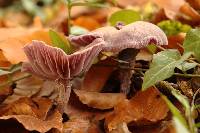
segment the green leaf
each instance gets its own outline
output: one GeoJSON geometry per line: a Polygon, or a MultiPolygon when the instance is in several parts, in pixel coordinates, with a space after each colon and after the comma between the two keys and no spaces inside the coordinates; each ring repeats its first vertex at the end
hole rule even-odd
{"type": "Polygon", "coordinates": [[[89,32],[88,30],[82,27],[78,26],[72,26],[71,29],[71,34],[74,35],[81,35],[86,33],[89,32]]]}
{"type": "Polygon", "coordinates": [[[200,128],[200,122],[198,123],[197,123],[194,125],[198,128],[200,128]]]}
{"type": "Polygon", "coordinates": [[[126,25],[136,21],[141,20],[141,17],[139,13],[133,10],[129,10],[125,9],[126,10],[121,10],[113,13],[110,17],[109,20],[108,20],[111,25],[114,26],[119,22],[122,22],[126,25]]]}
{"type": "Polygon", "coordinates": [[[186,37],[183,44],[184,50],[186,52],[193,52],[195,57],[196,57],[196,58],[200,63],[200,29],[193,29],[189,31],[186,35],[186,37]]]}
{"type": "Polygon", "coordinates": [[[183,71],[183,72],[187,72],[186,71],[196,67],[197,65],[197,63],[192,63],[184,62],[178,66],[176,67],[179,69],[183,71]]]}
{"type": "Polygon", "coordinates": [[[151,44],[147,46],[148,51],[153,54],[155,54],[155,53],[157,49],[156,45],[152,44],[151,44]]]}
{"type": "Polygon", "coordinates": [[[145,72],[142,88],[142,90],[144,90],[158,82],[166,79],[170,77],[174,74],[174,69],[190,56],[191,54],[190,52],[185,54],[181,57],[181,56],[178,50],[174,50],[171,49],[167,50],[160,52],[156,54],[154,54],[152,62],[149,70],[145,72]]]}
{"type": "Polygon", "coordinates": [[[177,121],[181,123],[181,126],[182,124],[184,128],[185,126],[185,129],[188,129],[187,123],[185,119],[182,115],[180,111],[172,104],[170,100],[168,100],[168,98],[166,96],[162,95],[162,97],[165,101],[173,115],[173,117],[175,117],[177,121]]]}
{"type": "Polygon", "coordinates": [[[167,20],[163,20],[165,21],[162,21],[157,24],[168,36],[171,35],[177,35],[178,33],[185,32],[185,33],[189,31],[190,29],[191,31],[191,26],[190,26],[186,24],[182,24],[181,22],[177,21],[167,20]]]}
{"type": "Polygon", "coordinates": [[[200,104],[196,105],[194,105],[195,110],[196,109],[200,108],[200,104]]]}
{"type": "Polygon", "coordinates": [[[49,30],[49,35],[51,39],[52,43],[53,46],[56,47],[60,48],[68,54],[71,54],[73,52],[73,48],[69,42],[66,38],[63,37],[65,36],[62,36],[58,33],[52,30],[49,30]]]}
{"type": "Polygon", "coordinates": [[[174,69],[177,65],[177,62],[181,57],[180,53],[176,50],[166,50],[164,51],[163,51],[153,55],[153,58],[152,63],[149,70],[145,72],[142,88],[144,90],[158,82],[168,78],[172,76],[174,73],[174,69]]]}

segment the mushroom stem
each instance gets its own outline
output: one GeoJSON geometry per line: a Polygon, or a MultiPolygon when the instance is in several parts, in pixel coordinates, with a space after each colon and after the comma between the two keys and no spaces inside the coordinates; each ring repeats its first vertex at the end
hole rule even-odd
{"type": "Polygon", "coordinates": [[[70,80],[64,81],[64,80],[60,82],[57,82],[57,87],[59,94],[58,93],[58,98],[56,100],[57,107],[60,113],[61,113],[62,115],[67,107],[71,92],[71,84],[70,80]]]}
{"type": "Polygon", "coordinates": [[[140,50],[132,48],[128,48],[123,50],[119,53],[118,57],[119,59],[130,63],[127,64],[126,62],[126,64],[122,63],[118,64],[122,67],[120,68],[127,67],[131,69],[126,70],[128,69],[120,69],[119,72],[119,78],[121,83],[120,87],[120,91],[125,94],[129,94],[130,90],[131,79],[132,75],[134,72],[133,67],[134,69],[135,63],[135,58],[139,51],[140,50]]]}

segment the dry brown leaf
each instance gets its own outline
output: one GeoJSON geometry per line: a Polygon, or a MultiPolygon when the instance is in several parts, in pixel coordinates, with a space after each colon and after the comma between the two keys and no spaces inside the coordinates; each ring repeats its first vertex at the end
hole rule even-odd
{"type": "Polygon", "coordinates": [[[187,16],[192,18],[192,21],[199,21],[200,19],[200,14],[195,10],[184,0],[175,0],[177,1],[171,0],[151,0],[161,8],[163,8],[167,17],[171,19],[175,19],[176,17],[181,15],[181,13],[187,16]]]}
{"type": "Polygon", "coordinates": [[[45,81],[42,86],[39,92],[35,95],[33,96],[36,97],[46,97],[50,99],[55,99],[58,95],[57,88],[57,84],[53,81],[45,81]]]}
{"type": "Polygon", "coordinates": [[[178,49],[182,54],[183,52],[184,51],[182,46],[180,45],[182,45],[185,38],[185,34],[183,33],[179,33],[181,34],[170,36],[168,38],[168,42],[169,42],[167,46],[164,46],[164,48],[173,49],[178,49]]]}
{"type": "MultiPolygon", "coordinates": [[[[4,102],[6,104],[12,103],[13,102],[17,100],[22,97],[30,97],[34,95],[39,92],[42,87],[43,83],[43,80],[39,79],[38,77],[32,76],[28,78],[26,78],[24,79],[16,82],[16,88],[12,91],[14,91],[13,94],[8,97],[7,98],[4,102]]],[[[22,73],[18,74],[20,75],[24,74],[22,73]]]]}
{"type": "Polygon", "coordinates": [[[184,3],[180,8],[180,12],[190,17],[192,21],[200,21],[200,14],[195,10],[187,3],[184,3]]]}
{"type": "Polygon", "coordinates": [[[103,65],[110,65],[108,64],[113,65],[113,64],[116,65],[112,61],[108,59],[98,63],[99,64],[95,64],[98,66],[92,66],[86,74],[86,76],[84,78],[83,84],[81,88],[82,90],[93,91],[99,92],[103,87],[106,82],[113,71],[114,69],[114,67],[106,67],[103,65]]]}
{"type": "Polygon", "coordinates": [[[176,131],[174,125],[172,121],[163,121],[152,125],[146,126],[130,126],[129,128],[132,133],[176,133],[176,131]]]}
{"type": "MultiPolygon", "coordinates": [[[[25,45],[33,40],[40,40],[45,42],[48,44],[50,44],[50,40],[48,32],[48,30],[44,29],[34,29],[26,31],[27,30],[21,29],[11,29],[9,30],[5,30],[7,32],[7,36],[6,34],[1,38],[0,39],[0,49],[2,50],[3,54],[7,60],[13,64],[17,64],[18,63],[26,60],[26,57],[22,49],[25,45]],[[12,35],[9,35],[10,34],[12,35]]],[[[0,35],[2,35],[4,34],[4,30],[2,29],[0,31],[0,35]]]]}
{"type": "Polygon", "coordinates": [[[133,98],[129,100],[125,100],[121,102],[114,108],[114,112],[106,118],[106,124],[108,128],[109,131],[116,129],[118,124],[123,122],[127,123],[134,122],[142,122],[142,124],[154,123],[163,119],[167,116],[168,110],[169,110],[166,104],[162,98],[161,100],[160,94],[158,90],[153,88],[149,88],[148,90],[142,92],[138,92],[133,98]]]}
{"type": "Polygon", "coordinates": [[[167,17],[171,19],[175,19],[175,18],[177,14],[178,12],[179,14],[179,10],[182,5],[184,5],[185,1],[183,0],[175,0],[177,1],[171,0],[151,0],[161,8],[163,8],[165,12],[167,17]]]}
{"type": "Polygon", "coordinates": [[[89,30],[93,30],[96,29],[100,27],[100,24],[94,19],[88,16],[82,16],[78,17],[78,18],[74,20],[74,25],[77,25],[85,28],[89,30]]]}
{"type": "Polygon", "coordinates": [[[79,99],[82,103],[88,105],[86,106],[92,107],[98,109],[108,109],[112,108],[118,104],[118,103],[122,101],[127,97],[124,94],[120,93],[104,93],[94,92],[90,92],[82,90],[74,90],[74,91],[79,98],[79,99]]]}
{"type": "Polygon", "coordinates": [[[35,130],[36,131],[42,132],[46,132],[53,128],[55,128],[59,130],[60,131],[62,131],[62,117],[60,113],[56,110],[50,110],[52,106],[52,101],[48,99],[44,98],[40,98],[31,100],[32,99],[26,98],[22,98],[10,104],[3,108],[1,108],[0,113],[1,117],[0,118],[2,120],[14,119],[16,120],[24,126],[27,130],[31,131],[35,130]]]}
{"type": "Polygon", "coordinates": [[[11,87],[9,86],[5,86],[4,88],[0,88],[0,103],[2,103],[7,97],[13,93],[13,91],[11,87]]]}
{"type": "Polygon", "coordinates": [[[74,119],[72,119],[64,123],[63,128],[63,132],[66,133],[87,133],[90,126],[90,121],[88,120],[76,118],[74,119]]]}
{"type": "Polygon", "coordinates": [[[109,132],[110,133],[131,133],[128,128],[126,123],[123,122],[123,123],[118,124],[117,128],[109,132]]]}

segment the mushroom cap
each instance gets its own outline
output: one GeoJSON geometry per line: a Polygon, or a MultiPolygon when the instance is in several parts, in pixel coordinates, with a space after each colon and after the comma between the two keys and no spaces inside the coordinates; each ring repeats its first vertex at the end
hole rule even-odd
{"type": "Polygon", "coordinates": [[[167,45],[168,41],[166,36],[164,32],[157,26],[151,23],[143,21],[137,21],[126,26],[122,26],[120,30],[118,30],[115,28],[110,26],[97,29],[87,34],[78,36],[72,36],[70,37],[70,41],[76,44],[81,45],[87,45],[94,41],[95,39],[100,38],[105,41],[105,45],[103,46],[102,51],[107,51],[118,52],[123,50],[124,49],[129,48],[133,48],[140,49],[145,47],[149,44],[153,43],[156,45],[167,45]]]}
{"type": "Polygon", "coordinates": [[[29,61],[22,64],[22,71],[25,71],[30,72],[36,75],[45,79],[53,80],[62,79],[69,79],[73,77],[73,76],[77,76],[80,73],[88,70],[91,65],[92,60],[96,57],[102,48],[102,46],[99,42],[91,46],[84,49],[78,51],[70,55],[65,54],[65,53],[62,49],[50,46],[41,41],[32,41],[32,42],[24,47],[24,51],[29,61]]]}

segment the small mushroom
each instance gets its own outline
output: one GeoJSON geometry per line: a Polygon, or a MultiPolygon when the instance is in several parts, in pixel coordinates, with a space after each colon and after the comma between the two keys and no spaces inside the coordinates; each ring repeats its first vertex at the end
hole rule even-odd
{"type": "MultiPolygon", "coordinates": [[[[71,36],[68,38],[72,41],[71,42],[77,45],[87,45],[91,43],[97,39],[98,40],[102,41],[103,46],[102,51],[109,51],[119,53],[119,59],[122,60],[129,62],[129,67],[133,69],[135,62],[135,57],[139,51],[139,49],[146,47],[148,44],[152,44],[152,43],[158,46],[161,45],[167,45],[168,41],[166,36],[164,32],[157,26],[151,23],[142,21],[138,21],[136,22],[135,22],[125,26],[121,23],[120,23],[115,27],[108,26],[106,27],[100,28],[84,35],[76,36],[71,36]],[[127,57],[127,53],[128,51],[129,55],[127,57]]],[[[126,71],[128,70],[120,70],[119,75],[122,75],[120,76],[119,76],[121,83],[121,91],[127,94],[129,93],[130,83],[130,79],[132,76],[133,72],[132,70],[126,71]]],[[[127,66],[127,63],[123,65],[127,66]]]]}
{"type": "Polygon", "coordinates": [[[145,47],[149,44],[153,43],[156,45],[167,45],[168,41],[166,36],[164,32],[157,26],[151,23],[142,21],[138,21],[125,26],[120,26],[120,29],[118,28],[113,27],[109,26],[101,28],[98,29],[86,34],[78,36],[71,36],[69,37],[70,41],[76,44],[81,46],[91,44],[94,40],[102,38],[101,39],[102,43],[104,43],[102,50],[103,51],[121,52],[123,49],[130,48],[140,49],[145,47]]]}
{"type": "Polygon", "coordinates": [[[63,50],[59,48],[57,48],[47,45],[43,42],[39,41],[33,41],[29,44],[24,47],[24,51],[29,61],[22,64],[22,71],[24,71],[29,72],[38,76],[44,79],[54,81],[57,83],[59,91],[59,97],[57,100],[58,107],[61,113],[63,113],[64,109],[66,106],[68,102],[70,95],[71,89],[71,85],[70,80],[74,77],[78,75],[82,72],[86,72],[90,67],[94,58],[98,55],[102,48],[102,43],[100,42],[96,42],[99,40],[96,40],[90,45],[70,55],[65,54],[63,50]]]}

